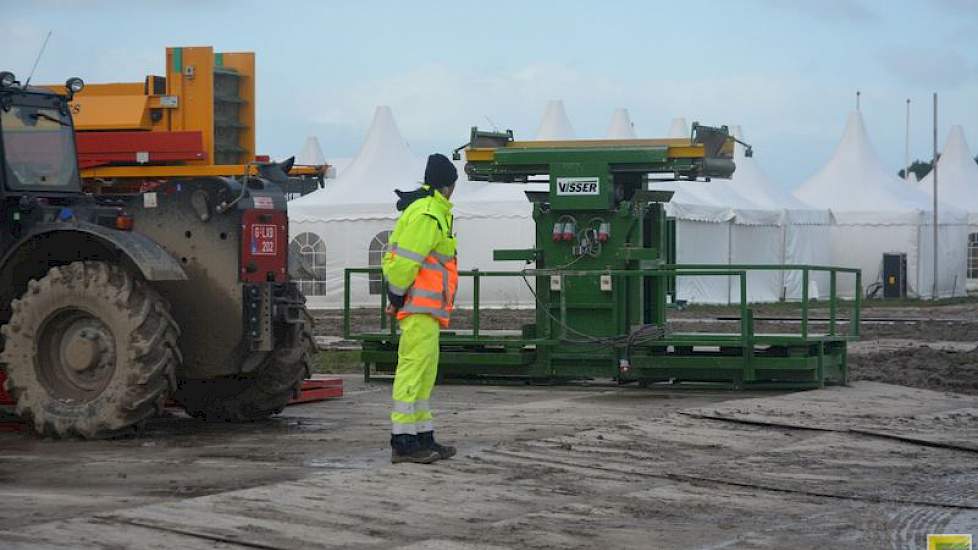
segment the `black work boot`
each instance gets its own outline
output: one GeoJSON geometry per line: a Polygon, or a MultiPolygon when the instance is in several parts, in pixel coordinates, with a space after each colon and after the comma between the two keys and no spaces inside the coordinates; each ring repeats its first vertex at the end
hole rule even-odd
{"type": "Polygon", "coordinates": [[[418,435],[408,434],[391,435],[391,445],[392,451],[391,462],[395,464],[408,462],[409,463],[431,464],[440,458],[440,455],[434,450],[422,447],[419,443],[418,435]]]}
{"type": "Polygon", "coordinates": [[[427,432],[418,432],[418,440],[421,447],[435,451],[442,460],[448,459],[456,455],[456,451],[455,447],[449,446],[444,446],[437,443],[434,438],[434,431],[429,431],[427,432]]]}

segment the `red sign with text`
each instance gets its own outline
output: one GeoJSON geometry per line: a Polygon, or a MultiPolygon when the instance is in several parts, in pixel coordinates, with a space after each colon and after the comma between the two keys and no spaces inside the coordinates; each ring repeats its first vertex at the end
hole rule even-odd
{"type": "Polygon", "coordinates": [[[285,282],[287,278],[287,243],[288,229],[286,212],[277,210],[247,210],[242,213],[242,235],[240,268],[241,280],[247,282],[285,282]]]}

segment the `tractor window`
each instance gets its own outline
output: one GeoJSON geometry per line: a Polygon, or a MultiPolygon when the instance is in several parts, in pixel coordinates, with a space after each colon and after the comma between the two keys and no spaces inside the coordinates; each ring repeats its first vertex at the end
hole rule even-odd
{"type": "Polygon", "coordinates": [[[15,190],[56,191],[75,191],[78,185],[77,163],[73,131],[69,117],[54,109],[12,105],[7,109],[0,109],[0,129],[2,137],[8,187],[15,190]]]}

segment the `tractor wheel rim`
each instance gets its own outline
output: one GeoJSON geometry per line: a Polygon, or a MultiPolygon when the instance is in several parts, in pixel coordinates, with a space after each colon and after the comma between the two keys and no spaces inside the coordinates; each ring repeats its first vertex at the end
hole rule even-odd
{"type": "Polygon", "coordinates": [[[116,359],[115,339],[109,327],[94,315],[79,309],[66,309],[53,315],[42,325],[37,342],[36,365],[43,384],[53,396],[60,399],[87,402],[97,397],[110,381],[115,369],[116,359]]]}

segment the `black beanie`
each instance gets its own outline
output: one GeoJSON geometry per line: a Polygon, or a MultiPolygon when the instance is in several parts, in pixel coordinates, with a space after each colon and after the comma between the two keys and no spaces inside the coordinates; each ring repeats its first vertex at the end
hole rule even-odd
{"type": "Polygon", "coordinates": [[[457,180],[457,171],[454,165],[446,156],[436,153],[429,156],[427,162],[424,178],[424,182],[433,188],[437,189],[454,185],[457,180]]]}

